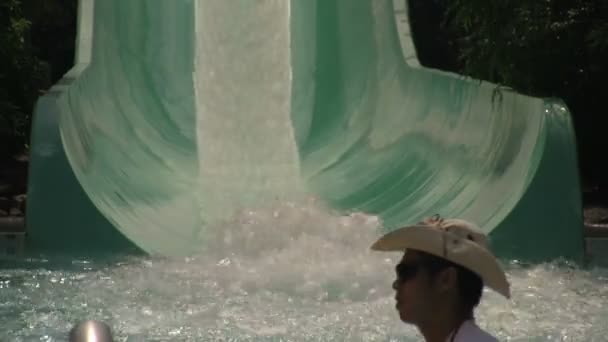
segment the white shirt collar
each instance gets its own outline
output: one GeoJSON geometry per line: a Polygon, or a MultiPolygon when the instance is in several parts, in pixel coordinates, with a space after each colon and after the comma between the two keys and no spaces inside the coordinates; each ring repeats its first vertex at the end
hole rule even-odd
{"type": "MultiPolygon", "coordinates": [[[[498,342],[498,340],[490,334],[479,327],[473,319],[464,322],[456,332],[453,342],[498,342]]],[[[452,342],[452,337],[453,333],[451,333],[446,340],[446,342],[452,342]]]]}

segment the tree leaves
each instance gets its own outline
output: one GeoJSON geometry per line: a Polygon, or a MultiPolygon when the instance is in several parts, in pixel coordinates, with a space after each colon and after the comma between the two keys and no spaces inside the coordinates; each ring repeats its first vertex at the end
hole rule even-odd
{"type": "Polygon", "coordinates": [[[584,83],[593,78],[589,74],[590,70],[608,69],[604,61],[608,59],[608,7],[605,0],[587,0],[561,1],[557,0],[535,1],[510,1],[502,0],[486,1],[454,0],[446,3],[444,28],[459,35],[458,43],[460,70],[463,74],[512,87],[518,91],[537,96],[558,96],[567,98],[572,91],[581,91],[584,83]],[[604,53],[602,59],[590,55],[604,53]]]}
{"type": "Polygon", "coordinates": [[[27,144],[29,137],[31,114],[35,103],[41,92],[65,72],[71,64],[74,48],[75,25],[77,0],[46,0],[42,2],[38,0],[1,0],[0,6],[0,154],[11,154],[19,152],[27,144]],[[57,72],[51,79],[48,60],[53,59],[51,64],[58,65],[57,72]],[[53,55],[55,51],[62,51],[64,54],[55,59],[53,55]]]}

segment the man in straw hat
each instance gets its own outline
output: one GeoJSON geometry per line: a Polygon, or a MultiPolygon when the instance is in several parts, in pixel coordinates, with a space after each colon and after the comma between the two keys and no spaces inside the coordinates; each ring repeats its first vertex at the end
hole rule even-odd
{"type": "Polygon", "coordinates": [[[474,309],[479,303],[484,285],[510,299],[510,287],[504,272],[489,249],[486,237],[474,224],[460,219],[443,219],[436,215],[415,225],[401,228],[384,235],[373,244],[370,249],[380,251],[399,251],[404,252],[403,258],[396,267],[397,278],[392,285],[396,293],[396,307],[402,321],[416,326],[427,342],[482,342],[498,340],[475,324],[474,309]]]}

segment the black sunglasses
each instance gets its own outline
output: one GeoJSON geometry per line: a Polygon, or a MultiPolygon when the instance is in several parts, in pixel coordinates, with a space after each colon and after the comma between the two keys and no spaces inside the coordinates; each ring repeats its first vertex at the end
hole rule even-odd
{"type": "Polygon", "coordinates": [[[430,275],[435,275],[440,271],[448,267],[456,267],[458,266],[448,261],[438,259],[434,261],[422,259],[412,263],[407,263],[401,262],[396,266],[396,270],[398,281],[405,282],[411,279],[416,276],[419,271],[423,268],[428,271],[430,275]]]}
{"type": "Polygon", "coordinates": [[[411,279],[416,276],[421,267],[421,263],[399,263],[396,267],[396,272],[398,281],[403,282],[405,282],[411,279]]]}

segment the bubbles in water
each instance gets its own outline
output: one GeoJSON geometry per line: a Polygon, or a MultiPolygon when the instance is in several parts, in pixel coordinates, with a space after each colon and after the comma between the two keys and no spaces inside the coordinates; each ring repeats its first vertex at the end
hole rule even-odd
{"type": "MultiPolygon", "coordinates": [[[[99,319],[110,324],[121,341],[185,341],[202,340],[225,341],[341,341],[352,340],[379,341],[419,341],[420,337],[414,328],[401,323],[395,310],[391,285],[394,265],[402,255],[369,251],[369,246],[379,235],[379,221],[373,217],[357,214],[346,216],[333,215],[313,204],[299,205],[285,203],[270,210],[239,213],[232,221],[210,228],[207,250],[200,255],[182,259],[150,258],[127,260],[110,266],[90,261],[75,261],[71,269],[51,270],[43,262],[38,269],[3,270],[0,274],[0,315],[6,336],[12,341],[44,340],[49,341],[64,340],[72,324],[81,319],[99,319]]],[[[604,284],[608,276],[604,269],[585,271],[566,265],[546,264],[528,268],[516,264],[508,266],[514,299],[508,301],[490,291],[486,292],[477,313],[479,324],[505,341],[601,341],[608,332],[603,322],[608,315],[608,290],[604,284]]]]}

